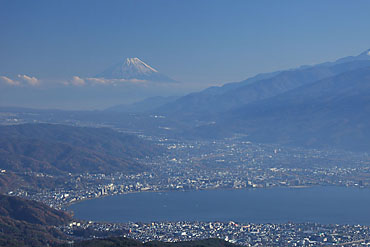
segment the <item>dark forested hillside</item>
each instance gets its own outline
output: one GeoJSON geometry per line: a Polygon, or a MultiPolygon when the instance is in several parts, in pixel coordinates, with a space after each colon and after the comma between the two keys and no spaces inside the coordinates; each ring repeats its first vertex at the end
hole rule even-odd
{"type": "Polygon", "coordinates": [[[36,189],[45,188],[52,189],[65,184],[68,175],[78,175],[84,173],[108,173],[119,172],[128,174],[150,170],[151,168],[144,164],[140,159],[160,154],[165,150],[157,145],[134,136],[121,133],[105,128],[90,128],[51,124],[21,124],[23,125],[0,126],[0,170],[6,172],[0,172],[0,192],[5,193],[19,188],[36,189]]]}
{"type": "Polygon", "coordinates": [[[63,212],[51,208],[43,204],[33,201],[22,199],[18,197],[0,195],[0,215],[3,217],[8,217],[15,220],[24,221],[32,224],[51,225],[55,226],[65,224],[70,221],[71,221],[71,217],[63,212]]]}
{"type": "Polygon", "coordinates": [[[220,239],[211,239],[195,241],[172,243],[167,243],[156,241],[145,243],[131,239],[120,237],[111,237],[81,241],[81,239],[76,239],[72,236],[68,236],[56,227],[70,223],[73,219],[68,214],[51,208],[41,203],[10,196],[0,195],[0,246],[8,247],[31,246],[40,246],[38,247],[54,246],[67,247],[72,245],[66,242],[72,240],[75,247],[119,247],[117,246],[126,247],[157,247],[161,246],[186,247],[200,246],[209,247],[234,247],[235,245],[220,239]]]}
{"type": "Polygon", "coordinates": [[[147,142],[140,139],[135,136],[116,132],[108,128],[100,128],[78,127],[54,124],[22,124],[24,125],[1,126],[0,129],[0,136],[5,137],[21,139],[35,139],[46,142],[62,143],[71,145],[77,147],[85,148],[90,150],[112,155],[124,155],[131,158],[142,157],[158,151],[158,147],[151,145],[147,142]]]}
{"type": "Polygon", "coordinates": [[[72,218],[64,212],[58,211],[38,202],[21,199],[22,198],[0,195],[0,246],[14,247],[19,246],[41,246],[54,245],[63,241],[68,237],[57,229],[56,230],[55,226],[66,224],[72,220],[72,218]]]}
{"type": "Polygon", "coordinates": [[[0,126],[0,156],[1,168],[11,171],[18,172],[30,171],[37,172],[42,172],[52,174],[58,174],[66,172],[77,173],[115,172],[116,171],[127,172],[140,171],[146,168],[136,160],[138,159],[160,153],[161,149],[155,145],[140,139],[134,136],[122,134],[106,128],[90,128],[74,127],[62,125],[46,124],[23,124],[25,125],[0,126]]]}

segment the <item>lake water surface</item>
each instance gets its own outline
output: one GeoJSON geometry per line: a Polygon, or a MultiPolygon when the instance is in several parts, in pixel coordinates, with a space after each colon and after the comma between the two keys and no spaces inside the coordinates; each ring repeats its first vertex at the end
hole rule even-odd
{"type": "Polygon", "coordinates": [[[177,192],[149,192],[110,196],[84,201],[71,205],[69,209],[74,211],[76,218],[95,221],[120,222],[185,221],[230,221],[259,223],[314,222],[328,224],[370,224],[370,189],[364,189],[337,187],[314,187],[301,189],[289,188],[252,189],[234,190],[221,190],[177,192]]]}

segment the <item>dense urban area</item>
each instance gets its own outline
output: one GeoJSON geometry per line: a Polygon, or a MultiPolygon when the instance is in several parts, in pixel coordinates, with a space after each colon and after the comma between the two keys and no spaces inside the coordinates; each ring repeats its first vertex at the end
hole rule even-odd
{"type": "MultiPolygon", "coordinates": [[[[7,192],[8,194],[20,196],[44,202],[52,207],[61,208],[77,201],[104,196],[146,191],[154,191],[230,189],[284,187],[333,186],[340,186],[364,188],[370,186],[370,157],[366,154],[359,154],[347,152],[311,150],[294,148],[283,148],[275,145],[257,144],[246,141],[231,140],[219,141],[190,141],[176,142],[162,138],[158,140],[159,145],[165,146],[169,151],[166,155],[152,158],[151,156],[139,161],[154,169],[150,171],[134,174],[124,174],[120,173],[108,174],[70,174],[61,188],[53,190],[45,188],[39,191],[31,191],[20,190],[7,192]]],[[[51,176],[41,173],[27,172],[24,176],[51,176]]],[[[1,173],[7,173],[3,169],[1,173]]]]}
{"type": "Polygon", "coordinates": [[[82,229],[87,230],[92,230],[95,234],[105,232],[110,232],[118,234],[145,242],[155,240],[171,242],[210,238],[220,238],[236,244],[248,246],[339,246],[347,245],[346,246],[370,245],[370,229],[368,226],[352,225],[324,225],[313,223],[308,223],[264,224],[238,223],[231,221],[229,222],[165,222],[137,223],[125,223],[121,224],[113,223],[103,223],[87,222],[83,223],[75,222],[61,228],[66,234],[74,234],[82,229]]]}
{"type": "MultiPolygon", "coordinates": [[[[69,174],[68,178],[63,177],[64,184],[57,189],[21,190],[8,191],[8,194],[44,202],[51,207],[66,210],[71,203],[104,196],[140,192],[149,192],[230,189],[247,189],[277,187],[339,186],[365,188],[370,188],[370,158],[367,154],[329,150],[320,150],[286,147],[274,145],[252,143],[244,137],[215,141],[180,141],[159,137],[142,135],[141,137],[154,142],[167,150],[166,154],[155,157],[148,157],[138,161],[152,168],[151,170],[134,174],[115,173],[111,174],[69,174]]],[[[370,226],[352,225],[324,225],[313,223],[262,224],[227,222],[186,222],[104,223],[76,220],[69,225],[60,227],[65,233],[76,236],[76,232],[85,231],[92,233],[87,237],[95,237],[116,234],[143,241],[158,240],[172,242],[216,237],[235,243],[248,246],[286,246],[355,245],[370,245],[370,226]]],[[[29,176],[43,177],[52,175],[42,173],[28,172],[21,175],[25,177],[29,176]]],[[[0,169],[0,176],[8,172],[0,169]]]]}

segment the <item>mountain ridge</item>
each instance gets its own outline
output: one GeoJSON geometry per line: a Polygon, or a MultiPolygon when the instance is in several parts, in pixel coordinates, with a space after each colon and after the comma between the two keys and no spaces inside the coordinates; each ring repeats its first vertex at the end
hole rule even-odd
{"type": "Polygon", "coordinates": [[[160,113],[169,115],[180,112],[188,118],[195,114],[197,117],[226,111],[244,104],[260,100],[280,94],[305,84],[307,84],[351,70],[368,66],[370,66],[370,56],[368,54],[370,50],[366,50],[357,56],[353,56],[337,59],[336,61],[323,63],[311,66],[303,66],[294,69],[261,74],[243,81],[235,83],[229,83],[219,87],[211,87],[199,92],[186,95],[174,101],[159,107],[156,111],[160,113]]]}
{"type": "Polygon", "coordinates": [[[138,160],[151,156],[157,155],[165,151],[161,147],[132,135],[123,134],[107,128],[97,128],[77,127],[55,124],[22,124],[20,125],[0,126],[0,159],[1,169],[6,170],[6,173],[0,173],[0,191],[7,191],[25,187],[29,189],[37,189],[41,186],[47,186],[51,188],[61,182],[58,177],[64,177],[70,174],[93,173],[110,173],[119,172],[128,174],[146,171],[153,168],[146,164],[138,160]],[[32,176],[26,176],[29,173],[41,173],[47,175],[42,177],[32,176]]]}
{"type": "Polygon", "coordinates": [[[176,82],[176,81],[158,71],[135,56],[134,58],[126,58],[122,63],[122,61],[110,67],[104,71],[96,75],[95,78],[113,79],[134,80],[138,80],[158,82],[176,82]]]}
{"type": "Polygon", "coordinates": [[[247,135],[250,140],[265,143],[277,143],[288,145],[330,149],[334,148],[346,150],[366,152],[370,147],[370,132],[367,127],[370,123],[370,71],[370,67],[345,72],[330,78],[325,78],[314,83],[302,86],[274,97],[241,106],[217,116],[216,124],[212,126],[205,126],[194,131],[206,133],[220,133],[222,137],[237,133],[247,135]]]}

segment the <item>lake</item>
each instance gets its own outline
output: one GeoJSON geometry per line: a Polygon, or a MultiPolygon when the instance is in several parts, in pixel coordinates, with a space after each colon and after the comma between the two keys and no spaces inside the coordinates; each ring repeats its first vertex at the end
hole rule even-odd
{"type": "Polygon", "coordinates": [[[258,189],[226,190],[193,191],[183,192],[179,191],[169,192],[152,192],[134,193],[122,195],[110,196],[84,201],[71,205],[69,209],[74,211],[76,218],[95,221],[116,222],[188,221],[229,221],[258,223],[315,222],[325,224],[370,224],[370,189],[365,189],[338,187],[313,187],[309,188],[280,188],[258,189]]]}

